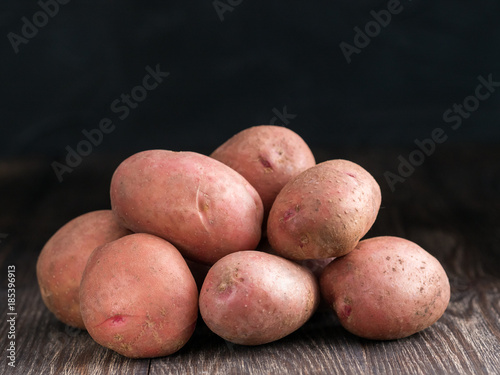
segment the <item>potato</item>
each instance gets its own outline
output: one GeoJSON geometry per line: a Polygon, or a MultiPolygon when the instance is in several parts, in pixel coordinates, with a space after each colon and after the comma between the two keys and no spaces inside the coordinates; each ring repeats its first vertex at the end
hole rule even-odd
{"type": "Polygon", "coordinates": [[[112,209],[120,223],[133,231],[154,234],[174,244],[185,257],[201,263],[212,264],[225,255],[240,250],[255,249],[260,240],[263,215],[262,201],[253,187],[237,172],[225,165],[207,156],[191,152],[175,152],[163,150],[150,150],[135,154],[122,162],[116,170],[112,178],[110,192],[112,209]]]}
{"type": "Polygon", "coordinates": [[[82,318],[89,333],[96,342],[125,356],[133,358],[149,358],[169,355],[177,351],[186,344],[194,331],[198,312],[198,293],[195,281],[184,259],[175,247],[161,238],[149,234],[140,233],[129,235],[97,248],[91,255],[83,275],[80,292],[82,318]]]}
{"type": "Polygon", "coordinates": [[[450,286],[446,273],[437,259],[413,242],[397,237],[377,237],[361,241],[355,249],[345,256],[336,259],[325,268],[320,280],[322,295],[333,308],[344,328],[356,335],[370,339],[387,340],[407,337],[430,326],[442,316],[449,302],[450,296],[450,286]]]}
{"type": "Polygon", "coordinates": [[[315,165],[315,158],[305,141],[297,134],[291,130],[280,126],[261,125],[248,128],[238,133],[228,140],[213,152],[210,156],[233,168],[243,176],[255,187],[261,198],[264,206],[265,217],[269,211],[277,195],[288,181],[303,171],[315,165]]]}
{"type": "Polygon", "coordinates": [[[267,233],[269,242],[278,255],[294,260],[317,259],[341,256],[351,251],[372,226],[377,216],[381,201],[380,187],[372,176],[360,166],[352,162],[344,160],[330,160],[319,164],[303,172],[287,183],[277,197],[271,209],[268,220],[267,233]]]}
{"type": "Polygon", "coordinates": [[[275,341],[293,332],[303,325],[313,314],[319,303],[319,290],[317,281],[311,272],[295,263],[280,257],[257,251],[240,251],[226,256],[213,265],[206,277],[200,292],[200,313],[207,326],[215,333],[226,340],[236,344],[257,345],[275,341]]]}
{"type": "Polygon", "coordinates": [[[119,226],[110,210],[101,210],[87,213],[75,218],[60,228],[47,242],[42,249],[37,261],[36,270],[38,282],[42,298],[46,306],[59,320],[68,325],[85,329],[80,312],[79,289],[83,272],[88,258],[93,250],[97,247],[131,233],[123,227],[119,226]]]}

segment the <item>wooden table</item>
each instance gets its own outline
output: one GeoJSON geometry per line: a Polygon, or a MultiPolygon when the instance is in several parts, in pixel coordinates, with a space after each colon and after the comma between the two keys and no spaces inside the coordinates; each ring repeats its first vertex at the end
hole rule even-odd
{"type": "Polygon", "coordinates": [[[361,339],[346,332],[329,310],[320,309],[307,324],[286,338],[267,345],[248,347],[229,344],[209,331],[200,318],[195,333],[187,345],[177,353],[165,358],[137,360],[127,359],[96,344],[86,332],[70,328],[59,322],[44,306],[36,282],[35,267],[37,256],[46,240],[62,225],[72,218],[85,212],[109,207],[108,187],[112,172],[124,156],[91,155],[59,184],[47,158],[0,161],[0,246],[1,294],[0,325],[1,373],[16,374],[296,374],[500,374],[500,184],[500,154],[496,145],[467,145],[459,147],[443,144],[402,183],[397,183],[392,193],[384,177],[385,170],[396,171],[398,155],[408,156],[409,150],[385,148],[380,150],[362,148],[315,150],[318,161],[334,158],[345,158],[359,163],[372,173],[382,186],[383,202],[377,221],[368,236],[387,235],[401,236],[418,243],[441,261],[450,279],[452,290],[451,302],[443,317],[430,328],[405,339],[384,342],[361,339]],[[9,325],[7,311],[7,271],[9,265],[15,265],[15,310],[17,314],[15,328],[16,368],[9,367],[7,357],[9,325]]]}

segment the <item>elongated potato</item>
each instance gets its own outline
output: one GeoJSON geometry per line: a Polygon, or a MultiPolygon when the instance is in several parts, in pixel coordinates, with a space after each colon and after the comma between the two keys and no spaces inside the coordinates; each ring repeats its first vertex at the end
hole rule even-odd
{"type": "Polygon", "coordinates": [[[87,213],[73,219],[60,228],[47,242],[42,249],[37,261],[36,272],[42,298],[46,306],[58,319],[64,323],[81,329],[85,329],[80,310],[79,292],[82,275],[89,256],[95,248],[132,233],[126,229],[119,226],[110,210],[101,210],[87,213]]]}
{"type": "Polygon", "coordinates": [[[212,331],[226,340],[237,344],[248,345],[259,345],[277,340],[295,331],[309,319],[319,304],[319,291],[317,281],[311,272],[295,263],[277,256],[257,251],[241,251],[226,256],[218,261],[208,272],[200,292],[200,312],[204,321],[212,331]]]}
{"type": "Polygon", "coordinates": [[[305,141],[296,133],[285,127],[269,125],[261,125],[245,129],[232,137],[214,151],[210,156],[233,168],[249,181],[255,188],[262,199],[266,216],[279,192],[288,181],[303,171],[315,165],[315,158],[305,141]]]}
{"type": "Polygon", "coordinates": [[[255,249],[260,240],[263,215],[262,201],[253,187],[239,174],[227,166],[207,156],[191,152],[175,152],[163,150],[150,150],[135,154],[122,162],[113,174],[110,191],[112,209],[121,224],[135,232],[143,232],[153,234],[163,238],[175,245],[184,256],[194,261],[211,264],[229,253],[240,250],[255,249]]]}
{"type": "Polygon", "coordinates": [[[290,181],[278,195],[270,211],[267,226],[267,235],[270,244],[277,254],[286,258],[296,260],[328,258],[341,256],[351,251],[372,226],[377,216],[381,201],[380,187],[372,176],[360,166],[352,162],[344,160],[331,160],[319,164],[303,172],[290,181]]]}
{"type": "Polygon", "coordinates": [[[320,280],[322,295],[336,313],[342,325],[353,334],[366,338],[387,340],[406,337],[424,329],[436,322],[444,313],[450,298],[450,287],[447,275],[438,260],[415,243],[398,237],[376,237],[361,241],[352,252],[331,262],[324,270],[320,280]]]}
{"type": "Polygon", "coordinates": [[[198,312],[198,293],[195,281],[184,259],[174,246],[159,237],[142,233],[128,235],[98,248],[90,256],[82,278],[80,294],[82,317],[88,332],[96,342],[125,356],[133,358],[149,358],[169,355],[179,350],[189,339],[194,331],[198,312]]]}

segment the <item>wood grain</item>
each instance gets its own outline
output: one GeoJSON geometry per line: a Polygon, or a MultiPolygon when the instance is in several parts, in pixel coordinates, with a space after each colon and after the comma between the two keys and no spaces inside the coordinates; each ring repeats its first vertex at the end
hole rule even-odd
{"type": "Polygon", "coordinates": [[[43,305],[36,281],[35,269],[36,259],[44,243],[59,227],[72,218],[90,210],[109,208],[109,183],[111,174],[122,158],[90,157],[60,184],[54,176],[48,160],[19,160],[0,163],[0,193],[2,197],[2,209],[0,213],[0,233],[9,234],[0,244],[0,307],[0,372],[7,374],[317,374],[497,374],[500,368],[500,201],[500,154],[495,145],[458,147],[442,145],[440,149],[392,192],[384,180],[383,173],[397,166],[397,156],[409,151],[396,149],[374,150],[344,149],[334,153],[323,150],[315,151],[318,161],[334,158],[343,158],[355,161],[371,172],[381,185],[383,196],[382,210],[368,237],[380,235],[397,235],[415,241],[435,256],[443,265],[450,279],[452,290],[450,305],[441,319],[431,327],[410,337],[395,341],[372,341],[359,338],[346,332],[329,309],[322,308],[299,330],[279,341],[255,347],[247,347],[231,344],[212,334],[200,318],[194,336],[179,352],[164,358],[133,360],[125,358],[96,344],[86,332],[70,328],[59,322],[43,305]],[[8,368],[6,358],[7,339],[6,270],[10,264],[16,264],[16,309],[18,313],[16,328],[16,369],[8,368]]]}

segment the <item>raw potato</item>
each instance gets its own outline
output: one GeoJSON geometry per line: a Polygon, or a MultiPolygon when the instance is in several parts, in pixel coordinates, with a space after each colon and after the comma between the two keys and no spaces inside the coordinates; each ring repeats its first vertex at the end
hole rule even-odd
{"type": "Polygon", "coordinates": [[[149,358],[169,355],[179,350],[189,339],[194,331],[198,312],[198,291],[193,277],[184,259],[175,247],[166,241],[156,236],[141,233],[127,236],[98,248],[91,254],[82,279],[80,294],[82,317],[89,333],[96,342],[125,356],[133,358],[149,358]]]}
{"type": "Polygon", "coordinates": [[[368,231],[375,221],[381,202],[381,193],[379,185],[367,171],[353,162],[338,159],[323,162],[303,172],[288,183],[279,194],[272,207],[267,224],[267,234],[269,242],[278,255],[294,260],[317,259],[342,256],[353,250],[359,241],[368,231]]]}
{"type": "Polygon", "coordinates": [[[82,329],[85,329],[80,312],[79,289],[82,276],[88,257],[95,248],[131,233],[116,222],[111,210],[101,210],[87,213],[75,218],[60,228],[47,242],[42,249],[38,259],[36,269],[38,282],[42,298],[46,306],[59,320],[68,325],[82,329]]]}
{"type": "Polygon", "coordinates": [[[213,152],[210,156],[234,169],[249,181],[255,188],[262,199],[266,216],[269,211],[276,197],[285,184],[293,177],[316,164],[315,159],[309,147],[301,137],[291,130],[280,126],[261,125],[245,129],[232,137],[213,152]]]}
{"type": "Polygon", "coordinates": [[[319,290],[317,281],[311,272],[295,263],[280,257],[257,251],[242,251],[228,255],[217,262],[209,271],[200,292],[200,312],[204,321],[213,332],[230,342],[245,345],[259,345],[277,340],[293,332],[303,325],[313,314],[319,303],[319,290]]]}
{"type": "Polygon", "coordinates": [[[149,150],[133,155],[121,163],[112,177],[110,192],[112,209],[120,223],[133,231],[153,234],[163,238],[175,245],[184,256],[194,261],[208,264],[212,264],[225,255],[240,250],[255,249],[260,240],[263,215],[262,201],[253,187],[237,172],[225,165],[207,156],[191,152],[175,152],[163,150],[149,150]]]}
{"type": "Polygon", "coordinates": [[[397,237],[377,237],[361,241],[355,249],[345,256],[336,259],[326,267],[320,280],[322,295],[333,308],[344,328],[354,334],[365,338],[387,340],[407,337],[430,326],[442,316],[449,302],[450,296],[450,286],[446,273],[437,259],[413,242],[397,237]]]}

